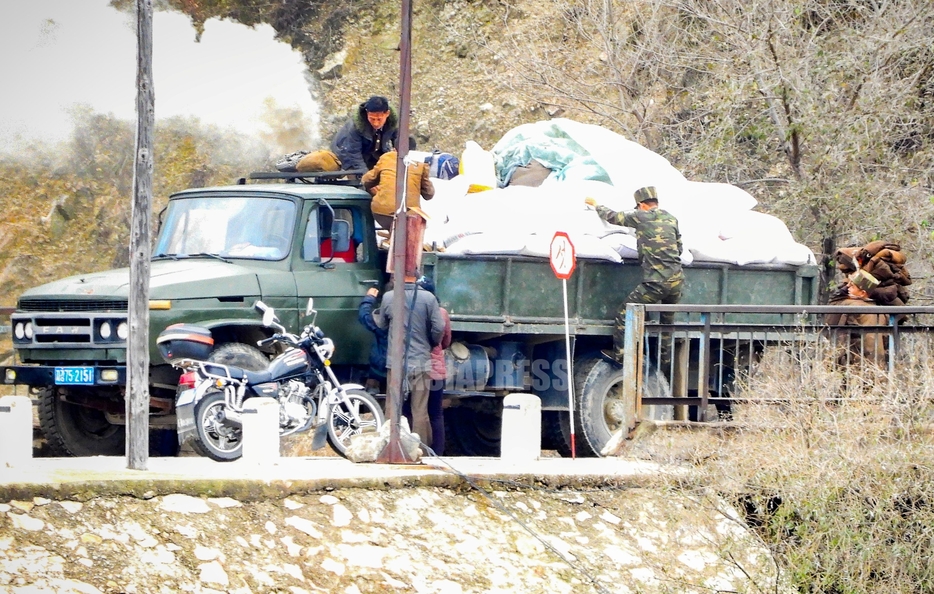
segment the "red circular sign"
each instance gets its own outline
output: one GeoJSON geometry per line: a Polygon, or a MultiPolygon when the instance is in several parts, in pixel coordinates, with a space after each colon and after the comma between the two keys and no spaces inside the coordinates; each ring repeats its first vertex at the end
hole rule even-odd
{"type": "Polygon", "coordinates": [[[549,257],[552,270],[559,279],[566,280],[571,276],[576,266],[576,257],[574,247],[567,233],[558,230],[551,241],[549,257]]]}

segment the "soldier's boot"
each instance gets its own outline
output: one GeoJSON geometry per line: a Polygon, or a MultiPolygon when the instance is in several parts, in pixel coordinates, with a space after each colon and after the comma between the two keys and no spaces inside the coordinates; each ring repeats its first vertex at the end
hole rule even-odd
{"type": "Polygon", "coordinates": [[[600,351],[600,355],[606,360],[611,363],[622,366],[624,359],[624,352],[621,350],[617,351],[616,349],[604,349],[600,351]]]}
{"type": "Polygon", "coordinates": [[[625,328],[621,321],[621,316],[617,315],[616,321],[616,325],[613,336],[613,348],[601,350],[602,357],[614,364],[623,365],[625,352],[624,345],[625,328]]]}

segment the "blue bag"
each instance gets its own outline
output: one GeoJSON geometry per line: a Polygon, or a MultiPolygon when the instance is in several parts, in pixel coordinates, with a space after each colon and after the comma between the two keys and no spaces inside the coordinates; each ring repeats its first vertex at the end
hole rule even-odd
{"type": "Polygon", "coordinates": [[[445,153],[435,150],[431,157],[429,171],[429,176],[440,179],[451,179],[459,174],[459,159],[455,156],[449,153],[445,153]]]}

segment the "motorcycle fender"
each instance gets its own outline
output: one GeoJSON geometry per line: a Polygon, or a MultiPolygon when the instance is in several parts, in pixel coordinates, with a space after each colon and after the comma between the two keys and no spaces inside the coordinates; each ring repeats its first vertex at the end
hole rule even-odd
{"type": "Polygon", "coordinates": [[[176,403],[176,423],[179,445],[182,445],[187,442],[197,438],[194,409],[195,401],[196,389],[188,389],[179,394],[176,403]]]}
{"type": "Polygon", "coordinates": [[[196,387],[184,390],[177,394],[175,407],[176,411],[176,428],[180,445],[197,438],[194,409],[196,404],[201,400],[212,383],[209,381],[201,381],[196,387]]]}
{"type": "Polygon", "coordinates": [[[345,392],[352,389],[357,390],[365,390],[364,386],[358,384],[349,383],[343,384],[338,388],[336,387],[330,390],[327,396],[327,402],[330,404],[335,404],[340,401],[339,396],[341,389],[345,392]]]}

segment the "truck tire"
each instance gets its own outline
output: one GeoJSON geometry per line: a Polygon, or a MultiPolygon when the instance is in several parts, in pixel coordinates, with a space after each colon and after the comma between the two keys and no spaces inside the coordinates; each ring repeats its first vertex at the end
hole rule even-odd
{"type": "MultiPolygon", "coordinates": [[[[444,410],[446,443],[445,452],[450,455],[485,457],[497,456],[501,455],[501,440],[502,418],[501,414],[497,415],[494,411],[477,408],[467,405],[448,407],[444,410]]],[[[501,400],[497,400],[501,407],[501,400]]]]}
{"type": "MultiPolygon", "coordinates": [[[[575,389],[575,404],[576,452],[582,456],[598,456],[614,432],[624,426],[632,426],[632,404],[622,401],[623,368],[608,362],[598,355],[583,356],[575,365],[574,373],[575,389]]],[[[647,396],[656,397],[670,396],[667,380],[655,369],[654,365],[649,365],[644,374],[644,391],[647,396]]],[[[645,417],[657,420],[668,420],[672,418],[673,406],[652,406],[645,411],[645,417]]],[[[564,423],[567,433],[567,439],[570,444],[569,420],[564,423]]]]}
{"type": "Polygon", "coordinates": [[[214,350],[208,358],[210,362],[237,367],[250,371],[260,371],[266,369],[269,364],[269,360],[258,348],[242,343],[229,343],[221,346],[214,350]]]}
{"type": "Polygon", "coordinates": [[[542,448],[545,450],[552,450],[556,451],[563,457],[570,457],[572,453],[570,448],[569,431],[569,416],[567,411],[551,410],[544,410],[542,413],[542,448]]]}
{"type": "Polygon", "coordinates": [[[611,364],[598,355],[582,357],[574,366],[576,453],[586,457],[599,456],[599,452],[608,441],[613,433],[625,424],[631,424],[632,420],[628,412],[632,407],[621,400],[622,384],[624,375],[621,367],[611,364]]]}
{"type": "Polygon", "coordinates": [[[38,390],[38,415],[42,432],[45,437],[51,455],[56,457],[117,456],[125,456],[125,426],[109,423],[102,411],[65,402],[62,397],[62,388],[47,386],[38,390]]]}

